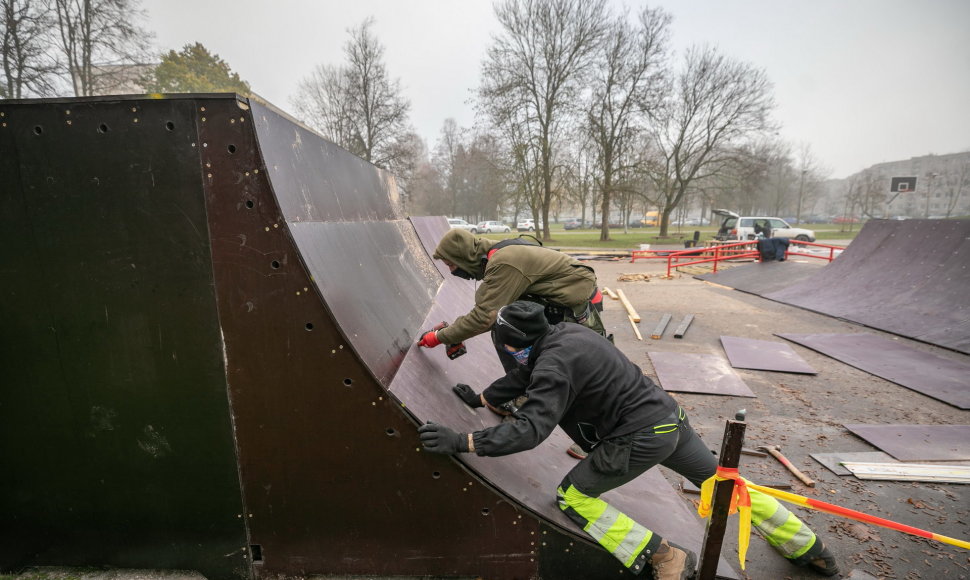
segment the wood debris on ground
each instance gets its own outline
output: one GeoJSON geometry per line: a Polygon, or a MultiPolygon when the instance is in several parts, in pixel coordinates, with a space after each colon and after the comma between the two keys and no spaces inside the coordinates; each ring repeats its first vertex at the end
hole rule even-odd
{"type": "Polygon", "coordinates": [[[617,278],[618,281],[649,281],[652,275],[640,273],[632,274],[627,274],[621,273],[617,278]]]}

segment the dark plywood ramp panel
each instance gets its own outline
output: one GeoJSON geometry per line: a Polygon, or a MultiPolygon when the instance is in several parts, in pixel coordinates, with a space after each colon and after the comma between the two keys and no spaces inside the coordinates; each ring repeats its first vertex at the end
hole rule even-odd
{"type": "Polygon", "coordinates": [[[893,424],[881,425],[845,424],[844,426],[858,436],[901,461],[935,461],[970,460],[970,425],[909,425],[893,424]]]}
{"type": "Polygon", "coordinates": [[[891,340],[870,334],[777,334],[782,338],[797,343],[864,371],[962,409],[970,409],[970,361],[963,362],[925,352],[900,344],[898,340],[891,340]]]}
{"type": "Polygon", "coordinates": [[[970,354],[970,303],[967,299],[970,282],[970,220],[870,220],[842,255],[811,277],[777,292],[763,294],[767,298],[859,323],[874,328],[970,354]]]}
{"type": "MultiPolygon", "coordinates": [[[[251,575],[245,553],[247,542],[228,399],[204,191],[198,111],[212,99],[139,101],[105,98],[0,103],[0,245],[3,249],[0,312],[0,513],[0,570],[32,565],[116,566],[196,569],[210,578],[239,578],[251,575]]],[[[234,97],[220,100],[240,115],[234,97]]]]}
{"type": "Polygon", "coordinates": [[[648,351],[660,384],[666,391],[732,396],[757,397],[731,367],[725,359],[716,355],[704,354],[648,351]]]}
{"type": "Polygon", "coordinates": [[[807,374],[817,374],[817,372],[785,343],[726,336],[721,336],[720,340],[727,356],[732,366],[738,368],[807,374]]]}
{"type": "Polygon", "coordinates": [[[826,263],[820,260],[810,262],[788,261],[758,262],[730,267],[714,273],[709,273],[695,276],[695,278],[730,287],[744,292],[761,296],[766,294],[784,289],[814,274],[826,263]]]}

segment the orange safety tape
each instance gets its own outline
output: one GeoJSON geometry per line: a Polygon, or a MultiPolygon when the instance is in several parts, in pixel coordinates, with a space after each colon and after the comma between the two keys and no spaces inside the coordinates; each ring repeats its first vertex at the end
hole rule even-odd
{"type": "Polygon", "coordinates": [[[970,542],[938,534],[847,508],[771,488],[764,487],[748,482],[750,488],[778,499],[813,509],[859,521],[934,540],[966,549],[970,549],[970,542]]]}

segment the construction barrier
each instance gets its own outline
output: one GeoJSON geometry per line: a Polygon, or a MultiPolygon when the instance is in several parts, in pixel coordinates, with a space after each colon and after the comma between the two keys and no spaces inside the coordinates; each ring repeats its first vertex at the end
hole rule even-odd
{"type": "Polygon", "coordinates": [[[970,542],[938,534],[847,508],[783,491],[754,484],[740,476],[737,469],[727,469],[719,467],[717,473],[703,483],[701,489],[701,498],[698,508],[698,514],[705,519],[711,514],[713,488],[716,481],[735,480],[735,486],[729,513],[741,512],[742,516],[739,525],[739,557],[741,568],[744,569],[745,553],[749,543],[750,529],[750,501],[748,490],[754,490],[786,502],[866,523],[937,541],[970,550],[970,542]]]}

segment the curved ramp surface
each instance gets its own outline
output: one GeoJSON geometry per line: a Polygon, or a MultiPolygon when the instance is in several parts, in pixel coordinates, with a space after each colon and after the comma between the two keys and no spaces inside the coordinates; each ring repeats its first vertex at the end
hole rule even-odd
{"type": "Polygon", "coordinates": [[[856,238],[840,256],[812,276],[781,290],[764,294],[766,298],[797,306],[903,336],[970,354],[970,220],[870,220],[856,238]]]}
{"type": "MultiPolygon", "coordinates": [[[[0,411],[0,459],[13,478],[0,478],[0,570],[30,565],[99,565],[198,569],[211,579],[316,574],[475,576],[491,578],[611,578],[627,575],[610,556],[583,538],[554,503],[555,487],[572,464],[561,431],[531,452],[501,458],[443,457],[421,452],[415,425],[431,419],[467,431],[496,423],[497,417],[467,409],[450,391],[456,381],[482,387],[502,371],[487,336],[469,340],[467,356],[449,362],[442,349],[420,350],[414,344],[421,331],[468,310],[475,284],[446,275],[428,254],[447,227],[444,218],[406,218],[392,177],[322,139],[272,108],[229,95],[182,95],[171,99],[107,98],[2,102],[0,241],[12,257],[5,261],[0,360],[6,370],[0,411]]],[[[674,541],[698,550],[704,527],[687,504],[656,470],[605,496],[618,508],[674,541]]],[[[722,559],[721,574],[737,577],[722,559]]]]}

